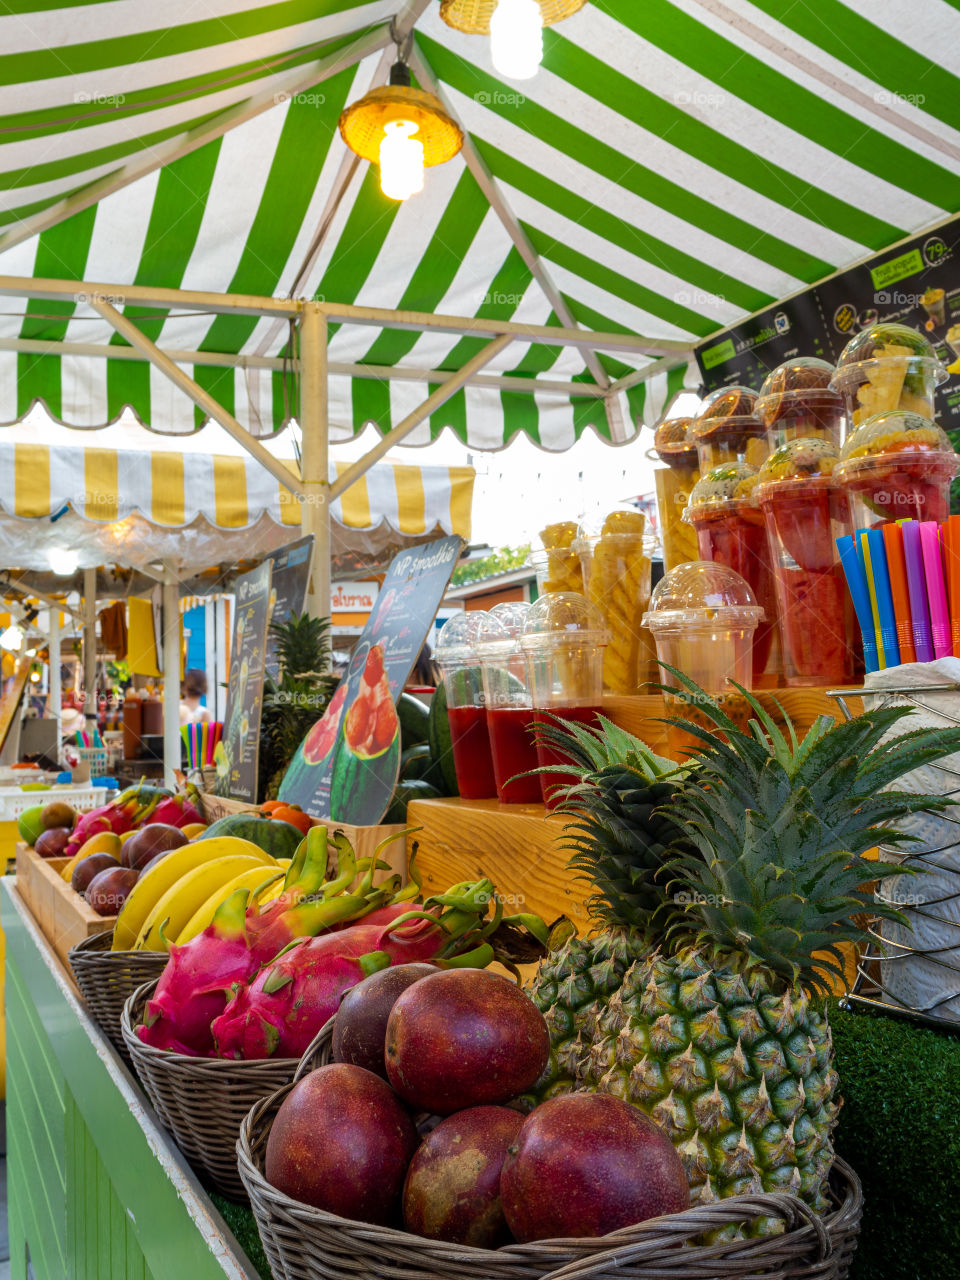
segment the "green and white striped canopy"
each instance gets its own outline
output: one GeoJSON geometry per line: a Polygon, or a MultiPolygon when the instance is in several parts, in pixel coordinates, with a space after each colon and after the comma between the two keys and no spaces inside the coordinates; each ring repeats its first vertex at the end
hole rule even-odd
{"type": "MultiPolygon", "coordinates": [[[[632,333],[689,344],[960,209],[960,11],[945,0],[822,0],[815,6],[784,0],[600,0],[545,34],[545,63],[535,79],[512,85],[495,78],[485,37],[461,35],[440,22],[438,0],[59,0],[0,0],[0,274],[287,296],[632,333]],[[389,25],[414,31],[408,57],[418,84],[435,89],[466,131],[464,154],[428,172],[425,192],[398,206],[380,194],[377,173],[345,149],[336,127],[342,108],[385,79],[395,54],[389,25]]],[[[46,341],[118,345],[121,339],[84,305],[0,298],[0,424],[17,420],[38,400],[68,425],[100,426],[129,406],[156,431],[185,432],[199,424],[192,404],[147,363],[21,349],[46,341]]],[[[486,385],[467,386],[407,439],[425,445],[447,426],[477,448],[499,449],[521,430],[546,449],[564,449],[588,426],[609,435],[604,388],[639,367],[609,353],[589,361],[576,349],[515,343],[486,371],[579,386],[526,393],[486,385]]],[[[332,438],[350,437],[370,420],[385,432],[479,348],[479,339],[343,325],[330,342],[332,438]],[[356,365],[423,371],[405,380],[354,376],[356,365]]],[[[234,316],[126,309],[163,349],[278,357],[291,338],[285,323],[234,316]]],[[[280,371],[226,368],[188,362],[189,371],[258,435],[280,429],[295,400],[280,371]]],[[[694,367],[673,353],[674,368],[617,395],[627,438],[685,383],[697,384],[694,367]]]]}

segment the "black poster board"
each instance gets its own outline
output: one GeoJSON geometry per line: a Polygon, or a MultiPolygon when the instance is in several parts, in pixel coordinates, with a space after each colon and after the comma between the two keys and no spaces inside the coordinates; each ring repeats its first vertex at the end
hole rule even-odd
{"type": "Polygon", "coordinates": [[[309,535],[272,553],[267,558],[272,564],[272,574],[268,612],[268,628],[266,642],[265,671],[270,678],[276,679],[278,672],[274,641],[269,629],[271,623],[285,621],[291,614],[303,612],[311,572],[314,541],[313,535],[309,535]]]}
{"type": "Polygon", "coordinates": [[[263,693],[265,646],[271,587],[272,564],[269,559],[250,572],[235,579],[235,614],[223,738],[215,749],[216,778],[215,794],[256,803],[260,726],[263,693]]]}

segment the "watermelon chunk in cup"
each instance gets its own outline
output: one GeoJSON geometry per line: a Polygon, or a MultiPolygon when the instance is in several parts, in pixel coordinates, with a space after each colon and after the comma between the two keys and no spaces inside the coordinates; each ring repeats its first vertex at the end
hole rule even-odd
{"type": "Polygon", "coordinates": [[[945,521],[949,515],[950,487],[958,469],[958,459],[947,436],[935,422],[919,414],[901,410],[895,410],[868,418],[845,442],[835,476],[848,497],[851,531],[891,520],[945,521]]]}

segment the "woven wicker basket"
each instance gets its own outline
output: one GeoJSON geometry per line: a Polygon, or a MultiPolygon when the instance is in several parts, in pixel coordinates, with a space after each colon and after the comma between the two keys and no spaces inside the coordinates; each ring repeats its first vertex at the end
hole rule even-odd
{"type": "Polygon", "coordinates": [[[237,1171],[236,1144],[241,1124],[254,1103],[291,1081],[298,1065],[297,1059],[269,1059],[261,1061],[237,1061],[187,1056],[147,1046],[135,1034],[135,1028],[142,1020],[143,1010],[156,985],[154,981],[138,988],[125,1004],[121,1021],[122,1035],[135,1071],[157,1115],[196,1172],[204,1175],[223,1195],[242,1201],[247,1193],[237,1171]]]}
{"type": "MultiPolygon", "coordinates": [[[[738,1196],[619,1231],[601,1239],[569,1239],[508,1246],[494,1251],[431,1241],[399,1230],[347,1220],[295,1201],[270,1185],[263,1176],[265,1150],[271,1126],[281,1104],[293,1086],[293,1080],[270,1097],[259,1100],[242,1123],[237,1148],[238,1167],[256,1219],[261,1240],[275,1280],[357,1280],[368,1275],[399,1280],[718,1280],[759,1280],[763,1277],[779,1280],[846,1280],[856,1244],[863,1204],[859,1179],[846,1163],[837,1158],[830,1182],[834,1208],[821,1219],[794,1196],[779,1194],[738,1196]],[[744,1224],[761,1217],[781,1217],[784,1234],[705,1246],[678,1247],[729,1224],[744,1224]]],[[[295,1079],[330,1061],[331,1020],[311,1045],[297,1069],[295,1079]]]]}
{"type": "Polygon", "coordinates": [[[69,950],[68,960],[77,985],[95,1021],[129,1066],[132,1062],[121,1033],[121,1021],[124,1005],[134,991],[144,984],[158,980],[168,960],[166,952],[130,951],[110,951],[114,932],[106,931],[88,937],[69,950]]]}

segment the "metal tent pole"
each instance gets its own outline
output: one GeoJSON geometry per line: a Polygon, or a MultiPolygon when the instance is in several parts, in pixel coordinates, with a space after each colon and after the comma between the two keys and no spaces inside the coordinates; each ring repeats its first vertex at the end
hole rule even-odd
{"type": "Polygon", "coordinates": [[[56,721],[58,752],[62,731],[62,696],[61,673],[60,632],[60,610],[52,607],[48,613],[48,649],[49,683],[48,715],[56,721]]]}
{"type": "Polygon", "coordinates": [[[300,331],[300,420],[302,436],[302,484],[303,492],[301,525],[303,533],[314,535],[313,567],[306,605],[307,612],[314,617],[330,616],[331,557],[329,471],[328,362],[328,324],[319,304],[305,304],[300,331]]]}
{"type": "Polygon", "coordinates": [[[95,567],[83,569],[83,618],[84,700],[84,717],[96,719],[97,714],[96,695],[96,592],[97,572],[95,567]]]}
{"type": "Polygon", "coordinates": [[[164,683],[163,710],[163,727],[164,785],[170,788],[176,787],[175,773],[180,769],[181,760],[179,723],[180,705],[180,622],[178,581],[175,575],[169,571],[165,574],[162,589],[162,623],[163,627],[162,664],[164,683]]]}

